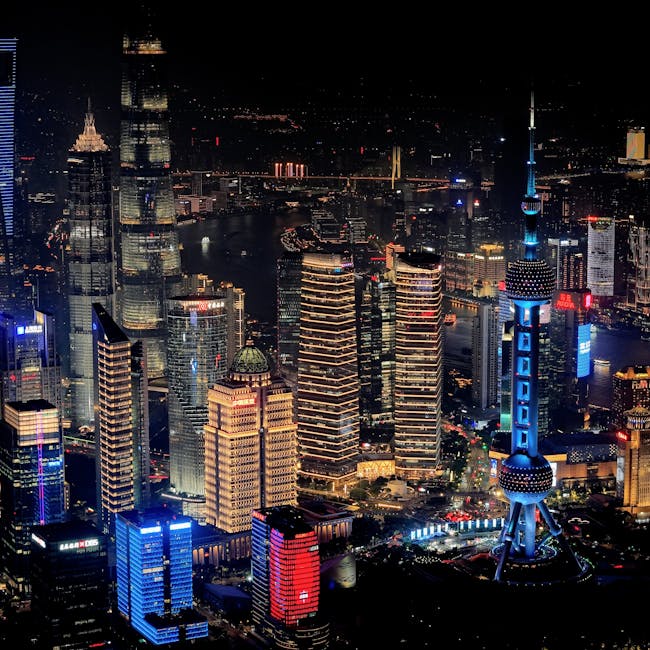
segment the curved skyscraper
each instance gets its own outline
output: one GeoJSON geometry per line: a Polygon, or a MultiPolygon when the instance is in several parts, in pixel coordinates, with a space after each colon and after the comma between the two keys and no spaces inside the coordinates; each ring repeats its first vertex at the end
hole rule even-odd
{"type": "Polygon", "coordinates": [[[553,474],[550,464],[538,451],[540,326],[540,310],[542,305],[549,303],[555,286],[554,274],[546,262],[538,259],[537,218],[541,210],[541,201],[536,192],[534,166],[534,105],[531,96],[529,135],[529,151],[527,191],[521,205],[525,220],[524,241],[525,257],[510,265],[506,273],[506,294],[514,303],[514,325],[511,372],[512,382],[512,411],[511,454],[502,464],[499,476],[499,484],[510,503],[510,512],[502,533],[500,543],[493,552],[498,559],[495,580],[502,581],[505,565],[511,562],[530,566],[533,562],[552,558],[556,551],[546,543],[548,537],[555,537],[568,556],[574,560],[578,574],[582,569],[544,501],[552,486],[553,474]],[[538,510],[549,529],[549,535],[540,541],[536,539],[538,510]]]}
{"type": "Polygon", "coordinates": [[[227,369],[227,312],[226,301],[222,294],[175,297],[168,302],[168,347],[170,483],[174,494],[181,498],[190,497],[189,503],[204,500],[204,462],[205,458],[203,428],[208,421],[208,390],[219,380],[225,377],[227,369]]]}
{"type": "Polygon", "coordinates": [[[70,252],[68,256],[68,287],[70,322],[69,338],[70,346],[70,371],[72,394],[72,415],[75,425],[87,425],[94,420],[92,307],[92,303],[99,303],[112,315],[114,307],[114,287],[111,182],[111,155],[108,147],[95,127],[94,117],[89,109],[85,119],[84,129],[71,149],[68,158],[69,207],[70,252]]]}
{"type": "Polygon", "coordinates": [[[124,331],[132,340],[141,339],[146,344],[148,373],[151,378],[165,373],[166,299],[180,292],[180,257],[170,170],[170,151],[167,92],[164,71],[165,52],[159,39],[151,35],[137,38],[125,36],[123,45],[124,59],[121,100],[122,112],[120,147],[121,176],[120,181],[118,294],[119,317],[124,331]]]}

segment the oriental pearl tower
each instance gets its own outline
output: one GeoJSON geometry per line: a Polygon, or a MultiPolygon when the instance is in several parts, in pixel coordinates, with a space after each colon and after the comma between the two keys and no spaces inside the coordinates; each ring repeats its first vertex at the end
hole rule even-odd
{"type": "Polygon", "coordinates": [[[554,274],[545,261],[538,259],[537,218],[541,210],[541,202],[536,192],[534,150],[534,97],[531,92],[529,131],[529,151],[527,189],[521,207],[525,218],[524,257],[510,265],[506,273],[506,292],[514,304],[514,331],[512,367],[512,431],[510,456],[503,461],[499,475],[499,484],[510,503],[510,509],[499,542],[492,552],[498,560],[494,580],[503,581],[504,570],[510,563],[532,567],[556,556],[555,546],[547,543],[555,537],[576,574],[583,573],[583,567],[572,551],[544,501],[552,486],[553,474],[549,462],[538,451],[538,384],[540,307],[550,301],[555,284],[554,274]],[[549,528],[547,535],[537,540],[537,510],[549,528]]]}

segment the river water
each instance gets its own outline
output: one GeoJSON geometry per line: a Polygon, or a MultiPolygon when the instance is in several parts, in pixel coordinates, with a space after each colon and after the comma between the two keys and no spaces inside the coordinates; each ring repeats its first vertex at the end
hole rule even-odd
{"type": "MultiPolygon", "coordinates": [[[[308,222],[308,213],[299,209],[269,213],[240,214],[219,217],[179,227],[179,238],[183,246],[182,259],[185,271],[191,273],[205,273],[217,282],[227,279],[246,291],[246,310],[253,317],[272,323],[276,316],[276,259],[284,251],[279,237],[284,228],[308,222]],[[201,244],[204,237],[209,237],[209,243],[201,244]]],[[[599,328],[593,331],[591,337],[591,357],[610,361],[610,366],[594,366],[590,378],[590,403],[604,407],[611,406],[611,374],[625,365],[650,364],[650,342],[641,341],[637,331],[611,331],[599,328]]],[[[467,309],[453,308],[458,318],[454,325],[445,327],[445,352],[447,365],[458,368],[466,373],[471,372],[471,326],[474,313],[467,309]]]]}
{"type": "MultiPolygon", "coordinates": [[[[592,328],[591,339],[591,358],[610,361],[609,365],[592,365],[592,372],[589,378],[590,393],[589,402],[594,405],[607,408],[611,407],[612,391],[611,375],[622,367],[630,365],[650,365],[650,342],[641,341],[638,330],[616,330],[612,331],[602,328],[592,328]]],[[[472,319],[476,312],[466,308],[453,307],[458,319],[454,325],[445,327],[445,353],[447,365],[457,368],[465,373],[471,373],[471,356],[466,352],[471,346],[471,335],[472,319]]]]}
{"type": "Polygon", "coordinates": [[[309,222],[309,214],[298,209],[268,213],[240,214],[212,218],[198,223],[182,225],[178,229],[180,242],[183,247],[181,253],[184,272],[192,274],[204,273],[214,280],[216,284],[222,280],[231,281],[235,286],[243,288],[246,294],[245,305],[248,314],[263,321],[274,322],[276,313],[276,260],[284,251],[279,237],[285,227],[292,227],[309,222]],[[201,243],[207,237],[210,243],[201,243]]]}

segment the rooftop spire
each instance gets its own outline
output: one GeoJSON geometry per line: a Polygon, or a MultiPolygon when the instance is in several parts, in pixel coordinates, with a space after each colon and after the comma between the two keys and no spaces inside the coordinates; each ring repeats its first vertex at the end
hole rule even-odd
{"type": "Polygon", "coordinates": [[[108,147],[103,140],[100,134],[96,131],[94,115],[92,111],[90,96],[87,102],[87,110],[84,121],[84,131],[78,137],[71,150],[79,152],[108,151],[108,147]]]}
{"type": "Polygon", "coordinates": [[[529,157],[527,163],[528,173],[526,193],[521,205],[521,208],[525,216],[525,234],[524,238],[525,252],[525,259],[530,260],[536,260],[538,243],[537,232],[537,216],[541,210],[541,202],[536,193],[534,149],[535,119],[534,93],[531,89],[529,112],[529,157]]]}
{"type": "Polygon", "coordinates": [[[536,196],[535,179],[535,173],[534,169],[535,165],[534,154],[535,113],[534,98],[534,91],[531,89],[529,113],[529,148],[528,171],[527,196],[531,197],[536,196]]]}

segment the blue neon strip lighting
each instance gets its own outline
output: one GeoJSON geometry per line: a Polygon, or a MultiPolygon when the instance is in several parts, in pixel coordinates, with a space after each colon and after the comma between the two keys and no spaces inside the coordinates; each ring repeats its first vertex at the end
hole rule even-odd
{"type": "Polygon", "coordinates": [[[16,52],[17,39],[0,39],[0,56],[6,56],[7,52],[12,58],[10,76],[8,80],[0,79],[0,199],[4,216],[6,233],[9,237],[13,235],[14,215],[14,174],[15,140],[16,52]]]}

